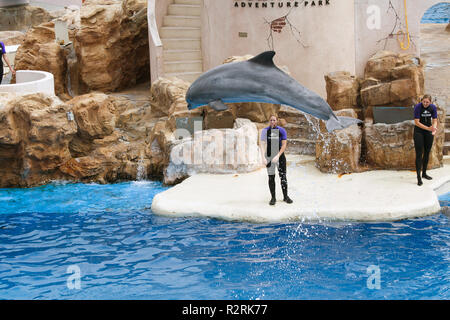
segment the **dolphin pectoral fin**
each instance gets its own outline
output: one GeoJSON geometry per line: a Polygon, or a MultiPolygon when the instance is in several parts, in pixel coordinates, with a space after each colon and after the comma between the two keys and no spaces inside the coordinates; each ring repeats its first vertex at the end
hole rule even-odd
{"type": "Polygon", "coordinates": [[[362,123],[362,121],[358,119],[350,117],[340,116],[336,117],[338,118],[332,117],[330,117],[330,119],[326,121],[326,127],[329,132],[331,132],[335,130],[343,129],[352,125],[362,123]]]}
{"type": "Polygon", "coordinates": [[[208,103],[209,106],[216,111],[224,111],[228,109],[228,107],[223,101],[219,99],[219,100],[212,101],[208,103]]]}

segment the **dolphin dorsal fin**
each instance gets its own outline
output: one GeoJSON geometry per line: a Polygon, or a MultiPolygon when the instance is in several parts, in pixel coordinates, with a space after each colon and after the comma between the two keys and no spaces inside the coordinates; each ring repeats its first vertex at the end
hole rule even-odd
{"type": "Polygon", "coordinates": [[[262,65],[267,66],[274,66],[273,58],[275,54],[275,51],[266,51],[262,53],[248,60],[248,61],[262,65]]]}

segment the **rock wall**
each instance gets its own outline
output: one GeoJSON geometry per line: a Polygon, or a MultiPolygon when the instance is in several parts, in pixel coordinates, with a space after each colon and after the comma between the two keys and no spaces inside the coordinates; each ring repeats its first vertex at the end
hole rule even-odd
{"type": "Polygon", "coordinates": [[[396,53],[385,51],[380,51],[368,60],[365,70],[365,76],[362,82],[361,93],[361,101],[365,111],[365,117],[373,118],[372,108],[376,106],[400,106],[409,107],[418,102],[424,93],[424,62],[418,58],[411,55],[403,55],[396,53]]]}
{"type": "Polygon", "coordinates": [[[146,12],[147,8],[147,0],[112,1],[86,0],[81,8],[80,13],[80,28],[76,34],[75,47],[79,64],[79,73],[80,87],[83,93],[94,90],[104,91],[116,91],[149,79],[148,29],[146,12]]]}
{"type": "Polygon", "coordinates": [[[126,1],[110,0],[87,0],[80,9],[69,7],[62,11],[54,14],[52,18],[65,21],[68,27],[69,38],[73,46],[55,44],[54,21],[41,24],[30,29],[25,36],[25,40],[16,54],[15,66],[17,70],[43,70],[53,73],[55,80],[55,92],[62,99],[69,100],[72,95],[87,93],[91,91],[113,92],[149,80],[148,30],[146,17],[147,1],[143,0],[130,0],[126,1]]]}
{"type": "Polygon", "coordinates": [[[15,97],[11,94],[2,94],[0,99],[3,106],[0,110],[0,160],[2,164],[0,168],[0,187],[26,187],[46,183],[53,180],[66,178],[59,168],[62,164],[71,159],[69,144],[77,129],[76,125],[73,121],[69,121],[66,113],[71,109],[58,98],[39,94],[35,94],[15,97]]]}
{"type": "MultiPolygon", "coordinates": [[[[47,22],[30,29],[26,34],[23,42],[17,51],[14,64],[16,70],[37,70],[46,71],[52,73],[54,77],[55,89],[55,94],[66,100],[70,98],[67,94],[67,64],[65,51],[60,45],[55,42],[54,22],[47,22]]],[[[72,37],[73,40],[73,32],[72,37]]]]}
{"type": "MultiPolygon", "coordinates": [[[[146,157],[146,133],[154,126],[155,120],[151,118],[149,105],[137,106],[131,101],[123,97],[108,96],[102,93],[92,93],[77,97],[65,103],[56,97],[37,94],[18,96],[7,94],[0,95],[0,102],[3,107],[0,110],[0,160],[2,164],[0,171],[0,187],[28,187],[47,183],[52,180],[67,180],[103,183],[137,179],[139,168],[146,173],[151,161],[146,157]],[[73,120],[70,120],[70,111],[73,115],[73,120]]],[[[146,174],[141,178],[148,178],[146,174]]]]}

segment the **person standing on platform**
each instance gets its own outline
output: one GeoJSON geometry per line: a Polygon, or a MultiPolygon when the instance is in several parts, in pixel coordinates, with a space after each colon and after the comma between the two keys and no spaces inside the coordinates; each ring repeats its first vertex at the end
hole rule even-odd
{"type": "Polygon", "coordinates": [[[429,158],[429,156],[437,129],[437,107],[431,103],[432,99],[430,95],[424,95],[420,103],[414,106],[414,121],[415,125],[414,130],[414,144],[416,156],[415,162],[418,184],[420,187],[423,183],[422,178],[429,180],[433,178],[426,174],[429,158]]]}

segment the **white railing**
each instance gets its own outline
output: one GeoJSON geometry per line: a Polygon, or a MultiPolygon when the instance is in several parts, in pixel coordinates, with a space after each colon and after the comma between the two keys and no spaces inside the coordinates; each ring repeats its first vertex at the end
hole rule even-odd
{"type": "Polygon", "coordinates": [[[54,79],[53,74],[44,71],[32,70],[20,70],[16,72],[16,84],[8,84],[0,85],[0,93],[4,92],[22,94],[39,93],[43,93],[51,95],[55,95],[54,86],[54,79]]]}
{"type": "Polygon", "coordinates": [[[148,26],[149,32],[149,46],[150,64],[150,68],[151,82],[153,82],[159,78],[163,73],[163,48],[161,40],[159,34],[156,19],[156,0],[148,0],[147,15],[148,26]]]}

